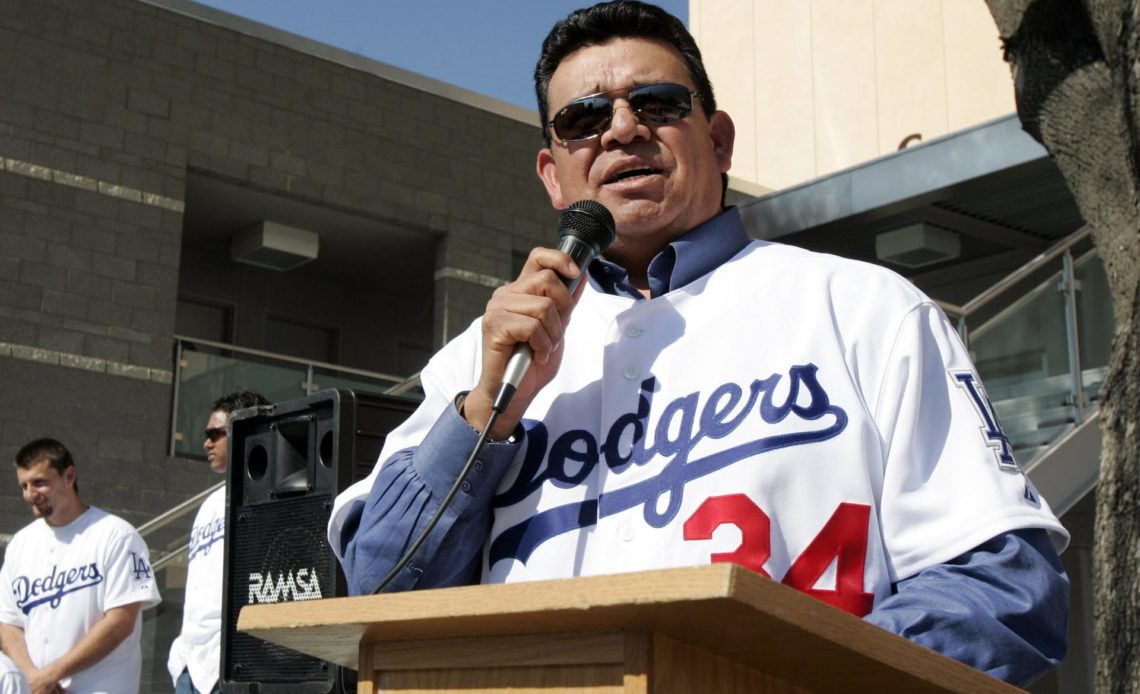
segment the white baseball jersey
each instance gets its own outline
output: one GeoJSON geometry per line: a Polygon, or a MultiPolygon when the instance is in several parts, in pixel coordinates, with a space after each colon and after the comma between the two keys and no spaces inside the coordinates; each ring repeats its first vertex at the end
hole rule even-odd
{"type": "Polygon", "coordinates": [[[30,687],[28,681],[13,661],[4,654],[0,653],[0,694],[30,694],[30,687]]]}
{"type": "MultiPolygon", "coordinates": [[[[56,529],[40,518],[16,533],[6,551],[4,566],[0,570],[0,622],[23,628],[30,659],[40,668],[65,655],[110,609],[140,602],[145,609],[160,603],[145,543],[129,523],[92,506],[69,525],[56,529]]],[[[70,694],[106,693],[121,694],[138,691],[141,668],[141,613],[131,634],[100,662],[60,682],[70,694]]]]}
{"type": "MultiPolygon", "coordinates": [[[[937,306],[905,280],[880,267],[767,242],[753,242],[715,272],[646,302],[587,288],[569,323],[559,372],[530,405],[523,420],[527,434],[492,502],[493,524],[484,549],[483,581],[498,582],[566,577],[734,561],[861,616],[890,593],[890,584],[959,555],[1008,530],[1045,528],[1062,549],[1069,536],[1016,464],[962,343],[937,306]]],[[[435,356],[422,375],[426,404],[388,438],[380,460],[419,442],[457,392],[474,387],[480,372],[481,331],[478,322],[435,356]]],[[[370,490],[371,477],[340,497],[332,519],[335,538],[339,513],[370,490]]]]}
{"type": "Polygon", "coordinates": [[[222,620],[225,514],[226,488],[221,488],[207,497],[195,517],[190,536],[182,630],[172,645],[168,660],[168,669],[175,683],[184,669],[188,669],[193,686],[200,692],[209,692],[218,680],[220,665],[220,647],[222,620]]]}

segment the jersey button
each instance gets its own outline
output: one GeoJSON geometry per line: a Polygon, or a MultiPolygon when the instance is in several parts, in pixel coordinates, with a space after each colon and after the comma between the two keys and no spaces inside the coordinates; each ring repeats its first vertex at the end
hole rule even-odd
{"type": "Polygon", "coordinates": [[[629,380],[633,380],[638,378],[640,374],[639,370],[635,367],[630,366],[625,369],[623,373],[625,377],[629,380]]]}
{"type": "Polygon", "coordinates": [[[625,542],[631,542],[634,538],[635,532],[631,525],[625,523],[618,527],[618,537],[625,542]]]}
{"type": "Polygon", "coordinates": [[[470,481],[464,480],[461,485],[462,492],[471,493],[471,486],[470,481]]]}
{"type": "Polygon", "coordinates": [[[481,459],[477,459],[472,466],[474,471],[478,472],[483,470],[484,464],[481,459]]]}
{"type": "Polygon", "coordinates": [[[625,333],[627,337],[632,338],[636,338],[642,335],[643,330],[640,326],[632,325],[627,327],[625,333]]]}

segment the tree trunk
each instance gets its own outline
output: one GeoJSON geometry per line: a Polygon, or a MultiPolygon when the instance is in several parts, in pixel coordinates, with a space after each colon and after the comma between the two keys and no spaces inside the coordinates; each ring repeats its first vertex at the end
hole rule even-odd
{"type": "Polygon", "coordinates": [[[1136,146],[1140,138],[1140,4],[1135,0],[986,0],[1004,42],[1014,78],[1018,114],[1025,130],[1043,144],[1060,169],[1092,233],[1106,269],[1116,323],[1111,354],[1100,401],[1101,445],[1100,475],[1097,487],[1094,550],[1094,629],[1097,656],[1095,683],[1097,692],[1140,692],[1140,336],[1140,149],[1136,146]]]}

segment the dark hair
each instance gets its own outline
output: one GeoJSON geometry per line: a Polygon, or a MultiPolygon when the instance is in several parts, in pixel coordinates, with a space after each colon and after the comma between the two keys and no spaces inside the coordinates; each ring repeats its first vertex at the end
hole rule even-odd
{"type": "MultiPolygon", "coordinates": [[[[51,438],[38,438],[22,446],[16,454],[14,462],[17,467],[25,470],[29,469],[43,460],[47,460],[61,477],[67,469],[75,466],[72,454],[61,442],[51,438]]],[[[74,486],[78,493],[78,482],[77,479],[74,486]]]]}
{"type": "Polygon", "coordinates": [[[550,80],[562,60],[580,48],[604,43],[615,38],[634,38],[657,39],[669,44],[679,52],[694,83],[700,100],[707,115],[716,110],[713,90],[694,39],[681,21],[658,6],[632,0],[616,0],[577,10],[556,24],[544,40],[534,75],[540,122],[546,146],[550,146],[548,89],[550,80]]]}
{"type": "Polygon", "coordinates": [[[221,411],[229,415],[235,410],[266,405],[271,404],[269,400],[257,392],[240,389],[218,399],[214,404],[212,411],[221,411]]]}

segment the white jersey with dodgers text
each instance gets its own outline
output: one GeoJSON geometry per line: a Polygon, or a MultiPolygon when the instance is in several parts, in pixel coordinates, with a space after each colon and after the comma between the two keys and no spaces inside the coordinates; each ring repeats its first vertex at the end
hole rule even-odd
{"type": "Polygon", "coordinates": [[[226,489],[223,487],[210,494],[199,509],[192,527],[189,546],[182,631],[172,644],[168,660],[168,669],[175,683],[183,670],[188,669],[194,687],[201,692],[210,692],[219,678],[224,574],[224,549],[226,489]]]}
{"type": "MultiPolygon", "coordinates": [[[[0,622],[22,628],[30,657],[35,667],[42,667],[65,655],[110,609],[140,602],[144,609],[160,603],[146,544],[128,522],[92,506],[71,523],[58,529],[39,519],[17,532],[8,546],[0,576],[0,622]]],[[[101,661],[60,682],[69,694],[111,693],[126,694],[138,691],[141,668],[141,613],[131,634],[101,661]]]]}
{"type": "MultiPolygon", "coordinates": [[[[536,397],[524,416],[525,437],[492,501],[493,525],[484,548],[483,581],[496,582],[557,578],[734,561],[861,616],[889,594],[892,583],[949,560],[1008,530],[1043,527],[1061,549],[1069,536],[1017,465],[962,343],[938,307],[905,280],[876,266],[758,240],[710,274],[646,302],[586,289],[570,320],[558,375],[536,397]]],[[[479,376],[481,335],[478,322],[435,356],[422,375],[426,405],[388,438],[380,460],[419,441],[458,392],[472,388],[479,376]]]]}

